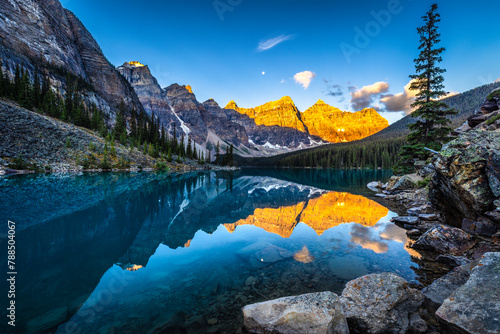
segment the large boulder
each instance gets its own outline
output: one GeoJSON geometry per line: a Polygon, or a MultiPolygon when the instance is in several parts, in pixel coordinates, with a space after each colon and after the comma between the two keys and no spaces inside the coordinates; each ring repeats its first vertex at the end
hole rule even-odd
{"type": "Polygon", "coordinates": [[[442,305],[445,299],[449,297],[452,293],[466,283],[470,276],[471,268],[471,264],[466,264],[456,268],[445,275],[432,282],[432,284],[421,290],[425,297],[425,301],[424,305],[433,313],[442,305]]]}
{"type": "Polygon", "coordinates": [[[443,147],[435,162],[436,173],[430,184],[430,200],[438,208],[445,213],[448,223],[456,227],[460,227],[463,218],[475,220],[481,215],[493,208],[493,201],[500,196],[500,130],[490,131],[471,130],[463,134],[443,147]]]}
{"type": "Polygon", "coordinates": [[[419,181],[423,180],[421,177],[416,174],[412,174],[410,175],[396,176],[392,176],[389,181],[387,187],[387,191],[397,191],[413,189],[416,185],[416,182],[419,181]]]}
{"type": "Polygon", "coordinates": [[[321,292],[281,298],[264,302],[248,305],[243,308],[244,324],[245,328],[251,333],[260,333],[291,334],[295,333],[308,334],[345,334],[349,333],[348,326],[340,305],[338,296],[331,292],[321,292]]]}
{"type": "Polygon", "coordinates": [[[486,253],[482,258],[479,263],[472,271],[469,280],[444,301],[441,307],[437,310],[436,315],[443,333],[475,333],[487,334],[500,333],[500,252],[494,253],[486,253]]]}
{"type": "Polygon", "coordinates": [[[497,231],[499,226],[487,218],[483,217],[479,217],[477,221],[470,220],[465,218],[462,222],[462,229],[467,232],[474,235],[479,235],[490,236],[494,235],[497,231]]]}
{"type": "Polygon", "coordinates": [[[412,246],[412,248],[433,251],[439,253],[448,253],[454,255],[460,255],[467,251],[475,245],[477,241],[475,238],[466,232],[458,228],[450,227],[445,225],[441,225],[431,229],[421,236],[412,246]]]}
{"type": "Polygon", "coordinates": [[[418,309],[424,299],[422,293],[418,290],[409,287],[408,282],[402,278],[392,273],[383,273],[367,275],[348,282],[340,298],[343,310],[352,333],[406,333],[410,328],[410,318],[413,318],[412,323],[418,323],[418,309]]]}

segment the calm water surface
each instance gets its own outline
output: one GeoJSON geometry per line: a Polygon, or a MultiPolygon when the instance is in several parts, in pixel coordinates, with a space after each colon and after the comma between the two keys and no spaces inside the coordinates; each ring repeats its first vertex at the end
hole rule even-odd
{"type": "MultiPolygon", "coordinates": [[[[14,220],[17,225],[17,324],[15,333],[238,333],[242,324],[241,307],[247,304],[290,295],[329,290],[340,294],[347,281],[369,273],[394,272],[417,285],[421,279],[419,254],[409,248],[405,232],[389,221],[395,215],[368,191],[365,185],[372,180],[387,180],[391,174],[387,171],[252,170],[184,175],[180,178],[160,173],[113,173],[16,176],[0,178],[0,213],[3,222],[14,220]]],[[[2,224],[0,249],[6,248],[6,225],[2,224]]],[[[2,322],[0,332],[14,332],[2,322]]],[[[6,258],[1,257],[2,268],[6,268],[6,258]]]]}

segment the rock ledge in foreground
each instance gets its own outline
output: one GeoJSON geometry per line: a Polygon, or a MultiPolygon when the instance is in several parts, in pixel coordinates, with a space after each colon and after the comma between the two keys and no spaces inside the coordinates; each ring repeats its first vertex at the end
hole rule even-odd
{"type": "Polygon", "coordinates": [[[418,314],[418,308],[422,304],[424,297],[420,291],[409,287],[408,282],[397,275],[389,273],[367,275],[348,282],[340,298],[341,305],[352,333],[407,333],[416,323],[420,325],[423,321],[418,314]]]}
{"type": "Polygon", "coordinates": [[[264,302],[248,305],[243,308],[244,324],[247,330],[251,333],[262,333],[291,334],[295,333],[308,334],[348,334],[349,330],[337,295],[331,292],[321,292],[281,298],[264,302]]]}
{"type": "Polygon", "coordinates": [[[487,334],[500,333],[500,252],[490,253],[485,254],[478,265],[474,268],[468,281],[448,298],[443,303],[436,313],[439,322],[443,333],[454,333],[487,334]]]}

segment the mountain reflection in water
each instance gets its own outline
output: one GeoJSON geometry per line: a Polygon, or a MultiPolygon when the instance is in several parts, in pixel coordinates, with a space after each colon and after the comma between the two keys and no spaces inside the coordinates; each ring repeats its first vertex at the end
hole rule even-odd
{"type": "Polygon", "coordinates": [[[363,196],[337,192],[325,192],[313,195],[305,201],[292,206],[281,207],[276,209],[270,208],[257,208],[253,214],[244,219],[238,221],[233,224],[224,224],[228,231],[233,232],[237,226],[244,225],[251,225],[263,228],[268,232],[277,234],[285,238],[290,237],[295,226],[301,221],[316,231],[319,237],[324,231],[341,224],[351,223],[355,223],[367,226],[374,226],[378,221],[389,213],[389,210],[381,205],[363,196]]]}
{"type": "Polygon", "coordinates": [[[372,199],[361,185],[377,179],[387,179],[391,174],[384,171],[303,171],[249,170],[232,173],[226,172],[172,176],[151,173],[121,174],[103,173],[66,177],[48,176],[7,178],[0,186],[0,193],[19,193],[17,199],[9,198],[5,208],[11,208],[18,220],[17,242],[23,245],[18,254],[18,320],[20,333],[35,333],[49,330],[64,333],[135,332],[202,333],[234,333],[242,326],[241,307],[250,303],[289,295],[328,290],[340,293],[347,281],[365,274],[384,271],[395,272],[415,284],[419,278],[414,271],[419,254],[407,248],[406,232],[389,222],[394,213],[372,199]],[[63,200],[56,192],[62,188],[69,201],[68,207],[59,202],[36,222],[37,212],[42,206],[28,207],[26,203],[37,187],[43,187],[38,199],[46,203],[55,198],[63,200]],[[22,220],[21,210],[26,210],[26,220],[22,220]],[[94,199],[84,198],[94,193],[98,196],[94,199]]]}

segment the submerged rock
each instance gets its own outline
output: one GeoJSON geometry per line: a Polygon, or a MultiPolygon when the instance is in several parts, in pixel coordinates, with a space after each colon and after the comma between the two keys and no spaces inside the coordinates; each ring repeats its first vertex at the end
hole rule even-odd
{"type": "Polygon", "coordinates": [[[476,239],[466,232],[460,229],[443,225],[428,230],[425,234],[424,234],[411,246],[416,249],[428,250],[440,253],[449,253],[453,255],[460,255],[462,254],[471,248],[476,244],[476,239]]]}
{"type": "Polygon", "coordinates": [[[439,255],[436,259],[436,261],[455,267],[461,266],[469,264],[472,261],[463,256],[457,256],[446,254],[441,254],[443,255],[439,255]]]}
{"type": "Polygon", "coordinates": [[[255,258],[260,261],[264,263],[272,263],[280,261],[293,256],[293,253],[287,250],[273,245],[265,248],[255,253],[255,258]]]}
{"type": "Polygon", "coordinates": [[[297,333],[306,334],[345,334],[349,333],[348,326],[340,305],[339,300],[337,295],[331,292],[322,292],[282,298],[265,302],[248,305],[243,308],[244,324],[247,330],[251,333],[283,333],[293,334],[297,333]]]}
{"type": "MultiPolygon", "coordinates": [[[[350,330],[355,333],[406,333],[410,327],[410,319],[417,311],[424,299],[422,293],[418,290],[410,288],[408,282],[402,278],[392,273],[384,273],[367,275],[348,282],[340,298],[343,310],[349,325],[350,330]]],[[[417,324],[418,320],[415,316],[414,321],[415,327],[419,327],[417,324]]]]}
{"type": "Polygon", "coordinates": [[[472,271],[469,280],[462,286],[446,299],[436,313],[439,322],[443,333],[464,333],[491,334],[500,332],[500,266],[500,252],[494,253],[486,253],[482,258],[477,266],[472,271]]]}

